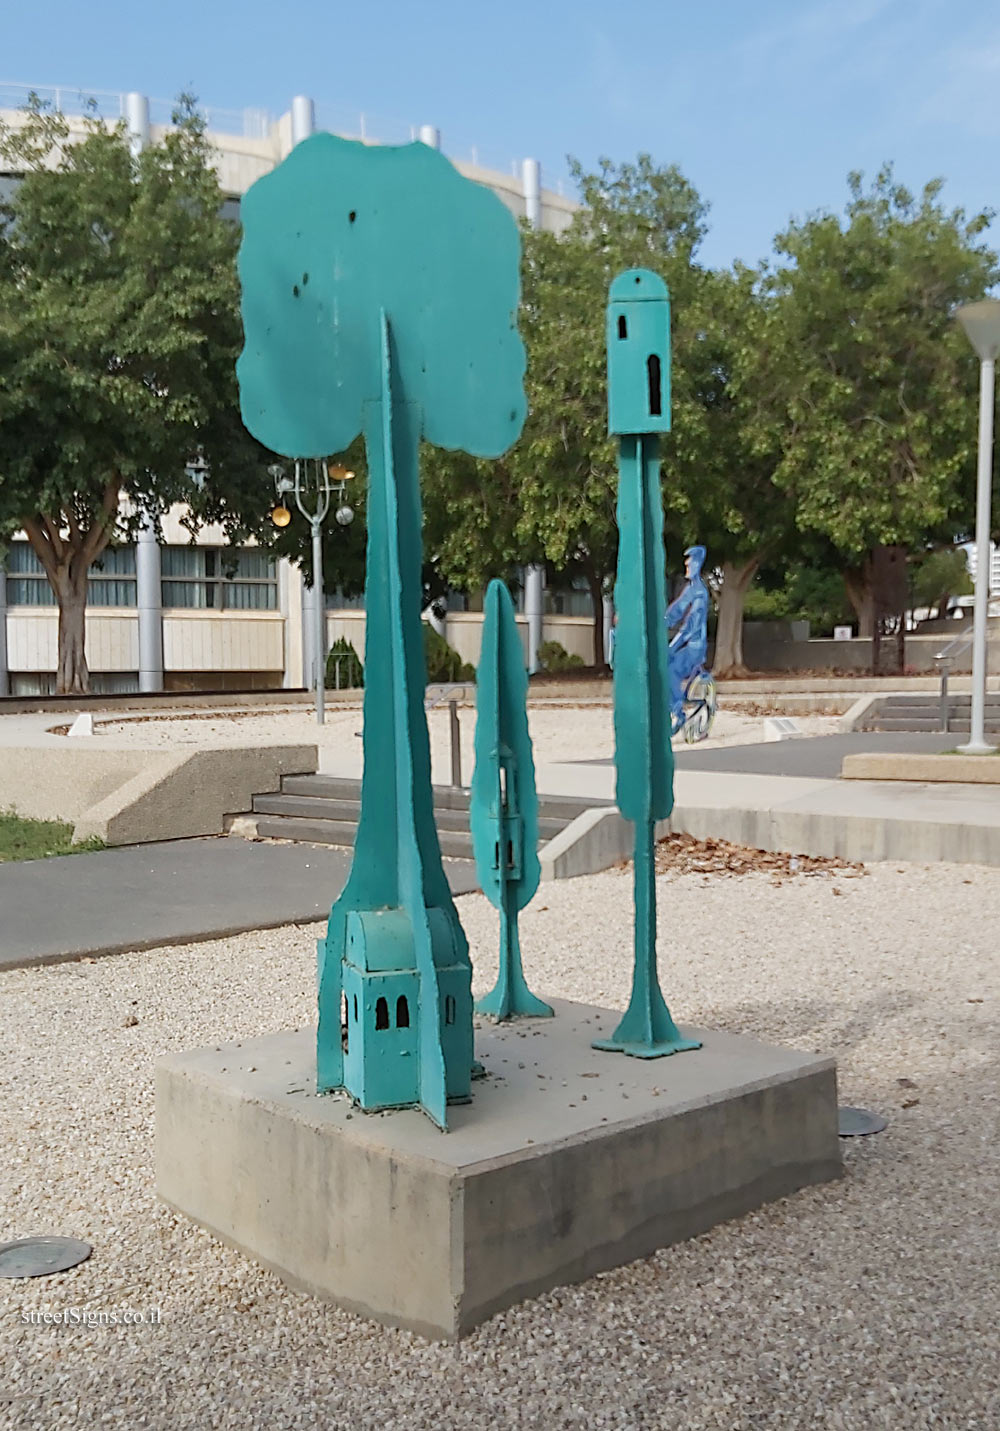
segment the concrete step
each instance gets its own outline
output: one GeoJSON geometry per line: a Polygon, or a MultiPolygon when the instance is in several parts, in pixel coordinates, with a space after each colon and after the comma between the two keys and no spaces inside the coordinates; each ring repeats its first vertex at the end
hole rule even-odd
{"type": "MultiPolygon", "coordinates": [[[[353,847],[358,825],[353,822],[311,818],[299,818],[263,815],[256,820],[258,837],[292,840],[309,843],[353,847]]],[[[471,835],[459,831],[439,830],[439,841],[442,854],[448,858],[473,859],[471,835]]]]}
{"type": "MultiPolygon", "coordinates": [[[[255,814],[296,819],[317,819],[344,824],[356,824],[360,816],[360,801],[283,793],[255,796],[252,809],[255,814]]],[[[435,807],[435,822],[440,833],[445,830],[467,833],[469,829],[469,813],[467,809],[451,809],[435,807]]],[[[539,816],[539,835],[542,842],[550,839],[566,826],[567,820],[557,817],[539,816]]]]}
{"type": "Polygon", "coordinates": [[[282,793],[295,794],[325,798],[339,798],[358,801],[360,797],[361,780],[315,774],[283,776],[281,783],[282,793]]]}
{"type": "MultiPolygon", "coordinates": [[[[281,794],[349,802],[359,809],[361,785],[359,780],[319,775],[283,776],[281,794]]],[[[541,796],[539,802],[540,819],[557,820],[568,823],[584,811],[599,805],[614,803],[587,797],[559,796],[541,796]]],[[[434,786],[434,810],[469,811],[469,790],[448,786],[434,786]]]]}
{"type": "Polygon", "coordinates": [[[311,796],[300,794],[282,793],[255,796],[253,800],[253,813],[279,816],[328,819],[357,824],[360,812],[360,801],[334,797],[311,796]]]}
{"type": "MultiPolygon", "coordinates": [[[[938,694],[925,693],[913,696],[892,696],[882,698],[874,708],[885,712],[894,711],[907,712],[930,706],[939,706],[940,698],[938,694]]],[[[971,696],[958,692],[949,692],[948,700],[953,709],[963,709],[967,711],[971,709],[971,696]]],[[[985,709],[994,711],[1000,714],[1000,695],[988,693],[985,702],[985,709]]]]}
{"type": "Polygon", "coordinates": [[[866,729],[873,731],[889,732],[894,731],[905,732],[928,731],[935,731],[941,728],[940,715],[922,717],[915,717],[877,716],[866,723],[866,729]]]}
{"type": "MultiPolygon", "coordinates": [[[[937,732],[941,730],[940,720],[932,722],[919,725],[912,721],[900,722],[884,721],[880,722],[865,728],[878,732],[911,732],[922,730],[937,732]]],[[[949,723],[948,733],[958,736],[967,735],[971,732],[971,723],[968,717],[952,717],[949,723]]],[[[984,721],[984,733],[989,736],[1000,736],[1000,722],[984,721]]]]}
{"type": "MultiPolygon", "coordinates": [[[[930,719],[940,719],[941,708],[939,703],[925,705],[917,706],[910,709],[897,707],[885,707],[872,713],[871,718],[877,721],[889,719],[909,720],[930,719]]],[[[963,713],[952,708],[956,714],[963,713]]],[[[964,713],[968,717],[968,707],[964,713]]]]}

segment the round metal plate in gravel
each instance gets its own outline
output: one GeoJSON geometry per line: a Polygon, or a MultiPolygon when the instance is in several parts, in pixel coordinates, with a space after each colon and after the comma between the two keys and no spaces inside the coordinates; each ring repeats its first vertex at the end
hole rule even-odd
{"type": "Polygon", "coordinates": [[[865,1109],[848,1106],[841,1106],[838,1111],[839,1117],[839,1136],[844,1137],[862,1136],[881,1132],[887,1128],[887,1120],[882,1116],[865,1109]]]}
{"type": "Polygon", "coordinates": [[[83,1262],[91,1255],[92,1247],[85,1242],[74,1238],[54,1236],[43,1236],[0,1244],[0,1278],[14,1279],[50,1275],[66,1271],[83,1262]]]}

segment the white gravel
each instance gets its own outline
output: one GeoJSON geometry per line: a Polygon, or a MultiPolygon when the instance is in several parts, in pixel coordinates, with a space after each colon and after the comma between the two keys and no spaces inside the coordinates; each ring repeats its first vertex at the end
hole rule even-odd
{"type": "MultiPolygon", "coordinates": [[[[361,705],[348,709],[331,704],[323,727],[318,726],[310,708],[167,719],[95,720],[93,743],[153,747],[198,745],[315,743],[332,752],[354,751],[361,743],[355,733],[361,730],[361,705]]],[[[529,706],[529,719],[536,764],[612,758],[614,746],[611,704],[561,704],[529,706]]],[[[699,748],[759,742],[765,738],[763,718],[720,709],[710,738],[699,748]]],[[[447,779],[449,757],[449,715],[446,707],[438,707],[428,713],[435,778],[447,779]]],[[[797,718],[797,722],[806,735],[828,734],[843,728],[840,717],[810,716],[797,718]]],[[[468,705],[460,710],[463,753],[470,774],[475,711],[468,705]]],[[[675,738],[675,748],[683,748],[682,736],[675,738]]]]}
{"type": "MultiPolygon", "coordinates": [[[[662,983],[676,1016],[839,1057],[842,1100],[882,1110],[891,1120],[886,1134],[845,1144],[847,1175],[841,1183],[806,1191],[679,1247],[508,1311],[453,1348],[387,1330],[297,1293],[154,1201],[152,1063],[158,1053],[305,1024],[312,1017],[315,926],[0,976],[0,1239],[61,1232],[94,1242],[94,1258],[60,1279],[0,1282],[0,1427],[64,1427],[579,1428],[828,1428],[833,1431],[1000,1427],[1000,1106],[998,1102],[1000,870],[890,865],[793,879],[661,876],[662,983]],[[160,1326],[32,1326],[30,1313],[160,1308],[160,1326]]],[[[522,922],[528,979],[539,991],[622,1006],[629,976],[630,878],[614,872],[542,888],[522,922]]],[[[495,915],[479,895],[460,901],[483,990],[492,977],[495,915]]]]}

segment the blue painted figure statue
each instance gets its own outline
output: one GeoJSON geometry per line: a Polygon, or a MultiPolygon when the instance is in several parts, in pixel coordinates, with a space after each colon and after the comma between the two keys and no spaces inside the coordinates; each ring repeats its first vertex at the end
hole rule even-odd
{"type": "Polygon", "coordinates": [[[669,606],[666,613],[667,628],[676,628],[669,642],[669,672],[672,722],[675,732],[683,725],[685,692],[690,678],[704,666],[707,650],[707,620],[709,605],[709,592],[700,574],[707,552],[703,545],[693,545],[685,553],[687,582],[681,593],[669,606]]]}

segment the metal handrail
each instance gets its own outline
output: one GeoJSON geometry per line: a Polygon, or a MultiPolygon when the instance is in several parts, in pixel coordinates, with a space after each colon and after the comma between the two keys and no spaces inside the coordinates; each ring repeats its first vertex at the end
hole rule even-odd
{"type": "Polygon", "coordinates": [[[430,711],[435,709],[445,701],[455,699],[456,695],[463,698],[468,694],[470,687],[474,684],[471,682],[457,682],[453,683],[442,683],[436,697],[432,699],[425,697],[425,710],[430,711]]]}
{"type": "Polygon", "coordinates": [[[948,694],[949,675],[951,664],[959,654],[973,644],[974,625],[970,625],[950,641],[933,657],[935,664],[939,664],[941,677],[940,692],[941,730],[945,733],[950,732],[950,706],[948,694]]]}
{"type": "Polygon", "coordinates": [[[974,629],[974,625],[970,625],[950,641],[934,657],[935,662],[945,660],[950,661],[961,650],[972,645],[974,629]]]}
{"type": "Polygon", "coordinates": [[[444,701],[448,701],[449,719],[451,785],[456,788],[462,787],[461,767],[461,730],[456,693],[463,699],[467,694],[471,682],[460,682],[444,685],[436,698],[432,700],[425,697],[425,711],[432,711],[444,701]]]}

